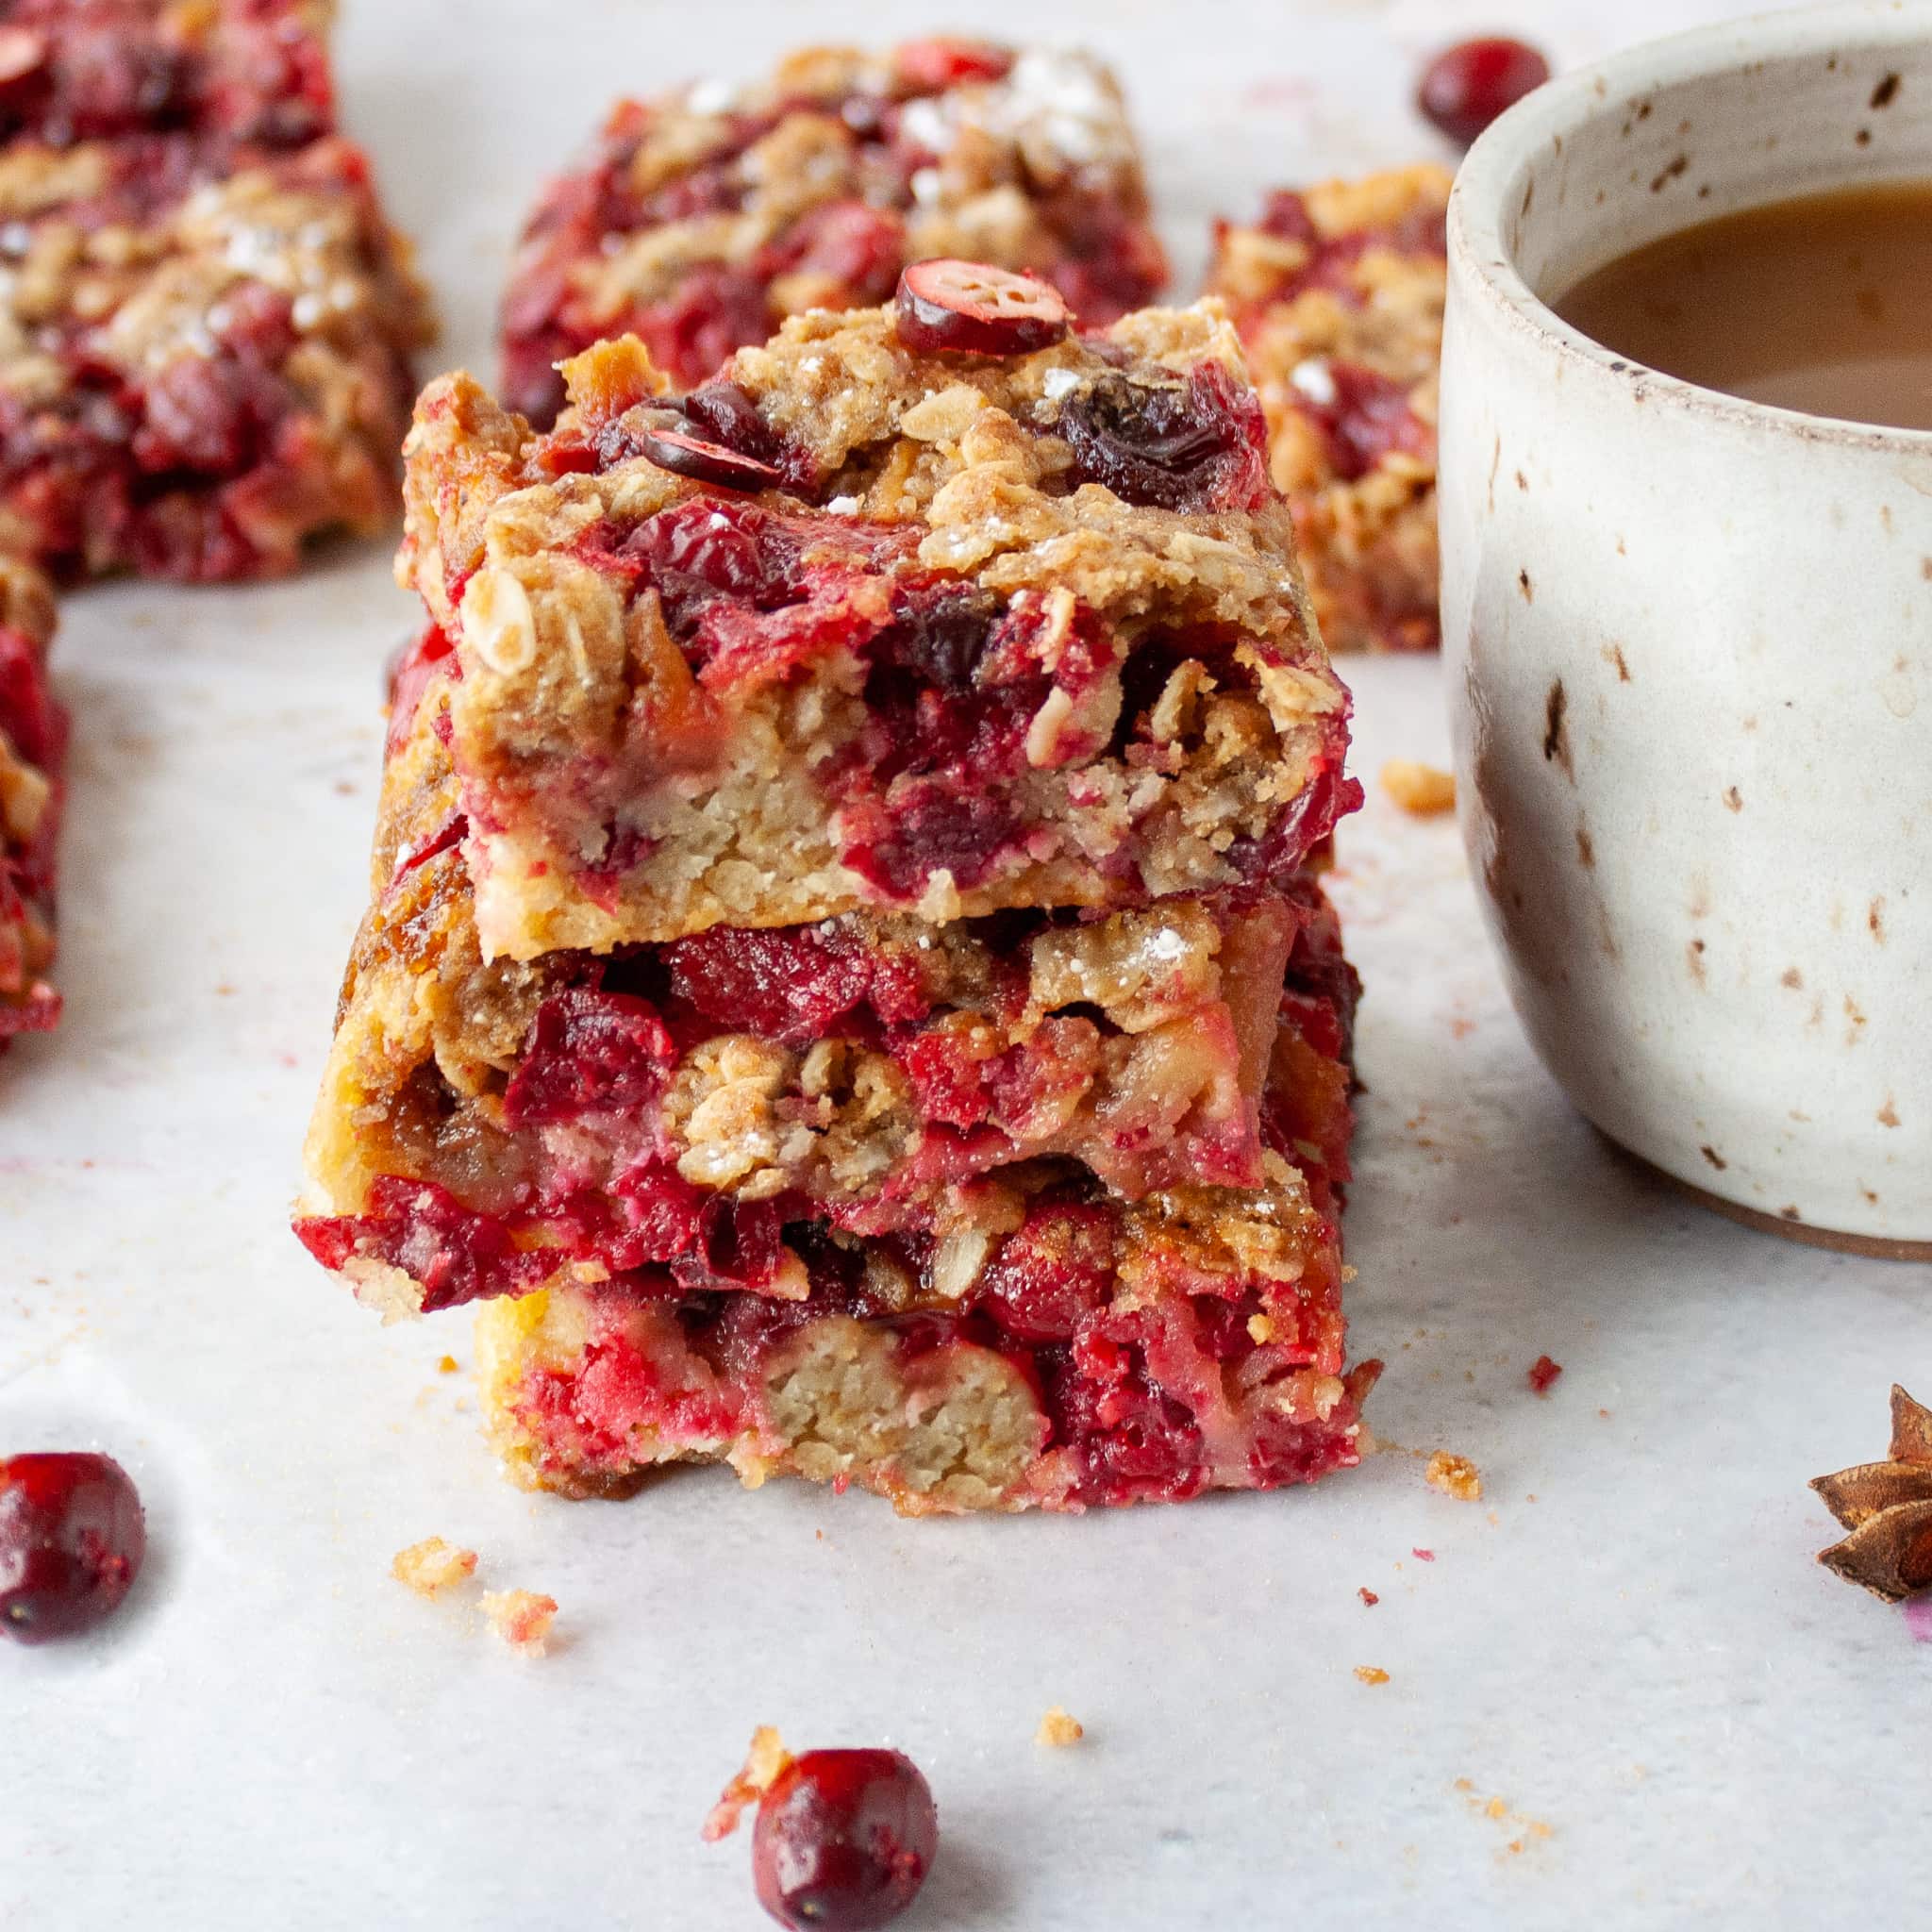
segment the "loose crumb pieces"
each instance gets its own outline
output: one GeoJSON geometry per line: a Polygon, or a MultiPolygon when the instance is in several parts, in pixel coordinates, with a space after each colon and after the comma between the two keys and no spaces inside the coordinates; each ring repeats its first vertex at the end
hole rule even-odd
{"type": "Polygon", "coordinates": [[[743,1765],[725,1787],[704,1823],[701,1835],[707,1842],[714,1842],[735,1833],[745,1808],[755,1806],[790,1763],[792,1756],[786,1749],[775,1726],[757,1726],[743,1765]]]}
{"type": "Polygon", "coordinates": [[[441,1357],[438,1366],[439,1373],[445,1374],[456,1374],[458,1370],[458,1364],[456,1358],[452,1356],[445,1354],[441,1357]]]}
{"type": "Polygon", "coordinates": [[[1411,1552],[1412,1556],[1426,1563],[1432,1563],[1437,1559],[1433,1549],[1414,1547],[1411,1552]]]}
{"type": "Polygon", "coordinates": [[[1373,1607],[1379,1603],[1380,1599],[1378,1594],[1365,1587],[1358,1589],[1357,1594],[1365,1607],[1373,1607]]]}
{"type": "Polygon", "coordinates": [[[1386,1684],[1391,1681],[1390,1674],[1385,1670],[1378,1667],[1362,1665],[1355,1668],[1354,1675],[1365,1685],[1375,1686],[1386,1684]]]}
{"type": "Polygon", "coordinates": [[[1425,1481],[1432,1487],[1458,1500],[1469,1502],[1479,1501],[1482,1495],[1481,1480],[1475,1466],[1469,1458],[1439,1450],[1430,1457],[1424,1472],[1425,1481]]]}
{"type": "Polygon", "coordinates": [[[1540,1396],[1544,1396],[1563,1373],[1562,1366],[1552,1359],[1546,1353],[1540,1356],[1527,1372],[1527,1381],[1533,1391],[1540,1396]]]}
{"type": "Polygon", "coordinates": [[[432,1598],[442,1591],[465,1581],[475,1572],[478,1559],[476,1552],[453,1546],[441,1537],[432,1536],[395,1554],[391,1566],[391,1575],[420,1595],[432,1598]]]}
{"type": "Polygon", "coordinates": [[[549,1596],[521,1590],[485,1593],[480,1603],[483,1612],[503,1641],[524,1656],[535,1657],[545,1654],[547,1636],[558,1609],[557,1602],[549,1596]]]}
{"type": "Polygon", "coordinates": [[[1042,1745],[1062,1748],[1078,1743],[1084,1736],[1084,1726],[1061,1707],[1057,1706],[1049,1708],[1041,1721],[1036,1735],[1036,1741],[1042,1745]]]}
{"type": "Polygon", "coordinates": [[[1424,763],[1402,759],[1385,761],[1380,774],[1382,787],[1401,808],[1416,816],[1434,816],[1453,809],[1457,799],[1454,774],[1424,763]]]}

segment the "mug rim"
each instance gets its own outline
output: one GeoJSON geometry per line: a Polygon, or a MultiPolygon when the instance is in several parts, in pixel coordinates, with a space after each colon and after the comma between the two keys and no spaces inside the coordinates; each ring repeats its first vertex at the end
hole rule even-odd
{"type": "Polygon", "coordinates": [[[1828,4],[1738,18],[1654,39],[1553,79],[1509,108],[1474,142],[1456,176],[1447,210],[1448,260],[1509,322],[1567,364],[1710,422],[1847,448],[1920,455],[1932,454],[1932,432],[1807,413],[1704,387],[1622,356],[1571,325],[1527,285],[1504,233],[1504,211],[1528,161],[1595,120],[1624,114],[1631,100],[1664,88],[1735,75],[1768,60],[1844,47],[1873,51],[1932,42],[1932,0],[1828,0],[1828,4]]]}

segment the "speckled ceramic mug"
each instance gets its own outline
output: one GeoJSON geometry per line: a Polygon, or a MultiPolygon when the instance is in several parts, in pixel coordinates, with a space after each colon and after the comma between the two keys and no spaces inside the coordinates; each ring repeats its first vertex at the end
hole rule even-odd
{"type": "Polygon", "coordinates": [[[1558,80],[1509,112],[1471,151],[1452,199],[1441,437],[1443,632],[1465,841],[1517,1008],[1541,1056],[1582,1111],[1618,1142],[1728,1209],[1800,1236],[1932,1258],[1932,435],[1824,421],[1729,398],[1638,368],[1567,326],[1545,305],[1606,261],[1690,223],[1785,195],[1871,179],[1932,176],[1932,7],[1861,4],[1767,17],[1658,42],[1558,80]]]}

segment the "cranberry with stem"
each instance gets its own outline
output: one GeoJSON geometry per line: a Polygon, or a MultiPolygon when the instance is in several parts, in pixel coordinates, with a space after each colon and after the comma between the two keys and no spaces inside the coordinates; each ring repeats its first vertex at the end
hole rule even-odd
{"type": "Polygon", "coordinates": [[[1070,316],[1064,298],[1051,285],[1036,278],[965,260],[940,258],[910,264],[902,274],[898,287],[896,325],[901,341],[913,349],[1004,356],[1028,354],[1053,346],[1066,336],[1070,316]]]}
{"type": "Polygon", "coordinates": [[[1439,55],[1424,71],[1418,93],[1419,111],[1444,134],[1464,146],[1473,142],[1500,114],[1550,78],[1551,67],[1541,52],[1518,40],[1491,36],[1460,42],[1439,55]]]}
{"type": "Polygon", "coordinates": [[[88,1453],[33,1453],[0,1460],[0,1634],[31,1645],[85,1632],[116,1609],[138,1575],[145,1547],[144,1518],[138,1492],[124,1469],[109,1457],[88,1453]]]}
{"type": "Polygon", "coordinates": [[[927,1782],[910,1759],[894,1750],[836,1749],[808,1752],[788,1762],[762,1794],[752,1840],[756,1895],[770,1916],[793,1932],[865,1932],[887,1924],[909,1906],[921,1888],[938,1847],[937,1811],[927,1782]]]}

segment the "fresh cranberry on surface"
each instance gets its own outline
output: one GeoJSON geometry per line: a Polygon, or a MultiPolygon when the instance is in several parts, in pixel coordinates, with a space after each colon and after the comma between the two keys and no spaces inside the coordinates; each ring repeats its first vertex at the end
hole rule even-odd
{"type": "Polygon", "coordinates": [[[755,491],[778,486],[785,480],[774,466],[713,441],[674,428],[651,428],[641,431],[637,442],[642,454],[657,466],[701,482],[736,490],[755,491]]]}
{"type": "Polygon", "coordinates": [[[924,1775],[904,1754],[884,1749],[836,1749],[808,1752],[790,1761],[762,1794],[752,1840],[756,1895],[770,1916],[793,1932],[865,1932],[890,1924],[914,1900],[938,1849],[938,1820],[932,1794],[924,1775]]]}
{"type": "Polygon", "coordinates": [[[1064,298],[1050,285],[1034,277],[955,258],[936,258],[910,264],[901,275],[897,299],[897,332],[908,347],[1000,356],[1028,354],[1049,347],[1065,338],[1070,319],[1064,298]]]}
{"type": "Polygon", "coordinates": [[[91,1453],[38,1453],[0,1459],[0,1634],[31,1645],[83,1633],[118,1607],[139,1573],[145,1546],[144,1518],[137,1490],[124,1470],[111,1457],[91,1453]]]}
{"type": "Polygon", "coordinates": [[[1551,67],[1542,53],[1522,42],[1501,36],[1464,41],[1440,54],[1424,72],[1417,103],[1423,115],[1452,140],[1468,146],[1507,109],[1550,78],[1551,67]]]}

